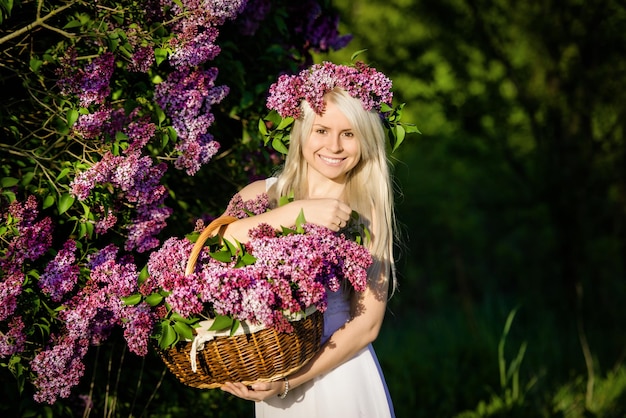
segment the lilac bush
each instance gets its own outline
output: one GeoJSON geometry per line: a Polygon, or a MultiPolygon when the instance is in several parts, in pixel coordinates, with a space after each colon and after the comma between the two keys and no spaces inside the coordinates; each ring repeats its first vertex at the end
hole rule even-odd
{"type": "MultiPolygon", "coordinates": [[[[0,104],[0,270],[0,358],[1,372],[15,377],[20,389],[43,404],[56,404],[71,396],[94,366],[84,361],[95,345],[103,347],[120,332],[130,353],[146,357],[156,324],[166,313],[162,304],[155,307],[143,301],[130,305],[124,302],[135,294],[150,294],[153,279],[145,280],[146,264],[171,244],[167,231],[193,230],[194,219],[214,217],[240,185],[271,170],[281,157],[261,149],[256,121],[265,113],[264,100],[270,82],[278,73],[294,71],[312,60],[311,53],[344,47],[350,38],[339,34],[336,15],[326,2],[246,0],[143,0],[129,3],[110,0],[51,4],[38,11],[17,3],[0,23],[0,45],[10,57],[0,68],[4,99],[0,104]],[[210,184],[212,204],[199,198],[196,188],[210,184]],[[42,14],[48,28],[37,29],[36,13],[42,14]],[[229,183],[219,186],[214,178],[229,178],[229,183]],[[25,33],[19,29],[35,22],[34,29],[25,33]],[[23,49],[25,39],[32,47],[23,49]]],[[[182,314],[193,314],[204,301],[188,304],[190,292],[181,287],[167,297],[182,314]]],[[[183,278],[173,276],[172,285],[183,278]]]]}

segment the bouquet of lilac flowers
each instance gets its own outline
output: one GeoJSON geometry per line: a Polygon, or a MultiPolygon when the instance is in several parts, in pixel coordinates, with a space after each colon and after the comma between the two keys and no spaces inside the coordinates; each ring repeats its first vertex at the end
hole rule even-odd
{"type": "MultiPolygon", "coordinates": [[[[187,275],[185,270],[198,232],[183,238],[169,238],[158,251],[152,253],[142,277],[141,294],[128,298],[127,303],[135,304],[142,300],[154,307],[161,325],[154,330],[161,348],[166,349],[183,340],[191,340],[200,321],[211,318],[213,330],[230,329],[231,334],[244,322],[249,325],[271,328],[287,333],[293,330],[291,318],[308,310],[326,311],[327,292],[336,292],[343,286],[351,286],[357,293],[366,289],[367,271],[373,260],[366,247],[346,233],[336,233],[324,227],[306,223],[302,213],[292,226],[277,230],[264,223],[249,231],[249,241],[245,244],[223,240],[218,236],[209,238],[199,253],[195,267],[187,275]]],[[[266,195],[252,201],[231,203],[227,211],[240,217],[265,211],[266,195]]]]}

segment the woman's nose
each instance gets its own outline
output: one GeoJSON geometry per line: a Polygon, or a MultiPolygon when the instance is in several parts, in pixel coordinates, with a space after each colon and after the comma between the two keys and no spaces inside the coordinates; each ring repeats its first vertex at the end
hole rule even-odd
{"type": "Polygon", "coordinates": [[[327,146],[329,150],[335,153],[339,153],[339,152],[343,151],[343,148],[340,134],[336,135],[331,135],[329,139],[329,142],[327,146]]]}

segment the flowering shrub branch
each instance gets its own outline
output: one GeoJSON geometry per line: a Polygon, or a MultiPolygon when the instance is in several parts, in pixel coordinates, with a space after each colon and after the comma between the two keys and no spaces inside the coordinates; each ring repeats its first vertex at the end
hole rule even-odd
{"type": "Polygon", "coordinates": [[[336,16],[327,3],[254,0],[142,0],[130,3],[113,0],[56,2],[43,0],[3,5],[0,26],[0,77],[3,99],[0,103],[0,290],[0,364],[16,378],[25,393],[33,392],[36,402],[54,404],[69,396],[92,366],[83,361],[92,347],[103,345],[120,329],[131,352],[145,356],[155,314],[150,297],[131,306],[122,301],[139,292],[147,260],[164,239],[166,229],[186,229],[194,217],[217,211],[238,186],[269,171],[279,157],[261,149],[256,123],[262,111],[269,80],[284,71],[292,71],[311,60],[311,52],[343,47],[349,39],[338,34],[336,16]],[[204,184],[212,185],[213,204],[203,201],[195,189],[204,184]],[[228,178],[230,182],[221,187],[215,178],[228,178]]]}

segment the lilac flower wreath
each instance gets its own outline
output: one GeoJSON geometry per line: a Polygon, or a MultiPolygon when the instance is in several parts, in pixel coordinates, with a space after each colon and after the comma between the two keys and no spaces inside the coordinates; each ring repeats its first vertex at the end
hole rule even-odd
{"type": "Polygon", "coordinates": [[[270,86],[266,107],[272,111],[259,122],[259,130],[265,138],[265,144],[270,142],[276,150],[286,154],[292,125],[294,120],[302,116],[301,101],[307,101],[316,114],[322,114],[325,109],[324,95],[336,88],[342,88],[353,97],[360,100],[365,110],[378,112],[387,131],[392,153],[403,141],[407,133],[419,132],[415,125],[399,122],[404,104],[392,108],[392,81],[382,73],[360,61],[356,61],[353,65],[340,65],[325,61],[320,64],[316,64],[296,75],[281,75],[276,82],[270,86]]]}

